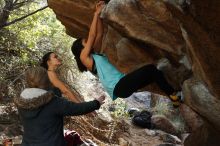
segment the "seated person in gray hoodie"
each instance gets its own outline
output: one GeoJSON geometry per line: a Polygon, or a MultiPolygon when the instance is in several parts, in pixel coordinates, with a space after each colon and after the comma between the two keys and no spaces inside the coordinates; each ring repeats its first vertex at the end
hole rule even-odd
{"type": "Polygon", "coordinates": [[[66,143],[64,139],[63,130],[63,120],[64,116],[74,116],[86,114],[91,112],[100,108],[103,103],[105,98],[102,96],[92,101],[79,103],[75,103],[67,100],[55,94],[49,90],[51,88],[51,84],[48,77],[47,72],[44,68],[40,67],[33,67],[35,68],[30,68],[26,71],[25,76],[26,83],[26,87],[21,93],[19,98],[15,98],[15,104],[17,105],[18,109],[24,129],[23,139],[22,142],[22,146],[66,146],[66,143]]]}

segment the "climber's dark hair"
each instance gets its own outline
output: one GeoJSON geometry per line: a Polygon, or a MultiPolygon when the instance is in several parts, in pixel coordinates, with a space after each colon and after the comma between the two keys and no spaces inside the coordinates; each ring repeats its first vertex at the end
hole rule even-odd
{"type": "Polygon", "coordinates": [[[87,71],[87,69],[82,63],[80,59],[80,55],[82,50],[84,47],[82,44],[82,38],[81,38],[77,39],[77,40],[73,42],[72,47],[71,49],[73,54],[75,57],[75,59],[77,63],[78,69],[82,72],[87,71]]]}
{"type": "Polygon", "coordinates": [[[47,61],[50,60],[50,55],[55,52],[49,52],[45,54],[42,58],[40,65],[41,66],[47,70],[48,70],[48,66],[47,61]]]}

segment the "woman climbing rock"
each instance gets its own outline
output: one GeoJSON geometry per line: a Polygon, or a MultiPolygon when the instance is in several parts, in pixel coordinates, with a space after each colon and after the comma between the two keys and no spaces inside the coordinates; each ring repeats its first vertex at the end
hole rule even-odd
{"type": "Polygon", "coordinates": [[[178,106],[180,103],[181,97],[176,94],[177,93],[171,85],[167,81],[164,76],[162,72],[157,69],[153,64],[146,65],[132,72],[125,75],[119,71],[109,62],[107,57],[103,54],[98,54],[93,51],[95,49],[99,51],[102,45],[103,27],[102,19],[99,16],[104,6],[104,1],[99,1],[96,6],[96,9],[90,28],[89,34],[87,39],[83,38],[80,38],[75,41],[72,46],[72,52],[74,55],[77,62],[78,67],[81,72],[89,70],[90,71],[98,76],[102,84],[113,100],[114,100],[118,97],[122,98],[126,98],[136,91],[150,84],[155,82],[160,87],[173,102],[174,106],[178,106]]]}

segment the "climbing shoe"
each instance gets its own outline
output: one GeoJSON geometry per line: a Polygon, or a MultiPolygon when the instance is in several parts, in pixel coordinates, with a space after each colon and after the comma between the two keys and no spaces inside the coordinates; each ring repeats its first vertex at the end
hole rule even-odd
{"type": "Polygon", "coordinates": [[[173,104],[173,107],[176,108],[180,106],[180,105],[183,101],[183,96],[181,91],[178,92],[173,95],[170,95],[169,97],[173,104]]]}

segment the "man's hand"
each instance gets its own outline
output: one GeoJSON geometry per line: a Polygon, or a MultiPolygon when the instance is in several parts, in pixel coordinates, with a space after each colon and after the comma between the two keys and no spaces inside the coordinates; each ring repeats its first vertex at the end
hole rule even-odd
{"type": "Polygon", "coordinates": [[[100,105],[104,104],[105,96],[103,95],[101,96],[95,100],[99,101],[100,105]]]}

